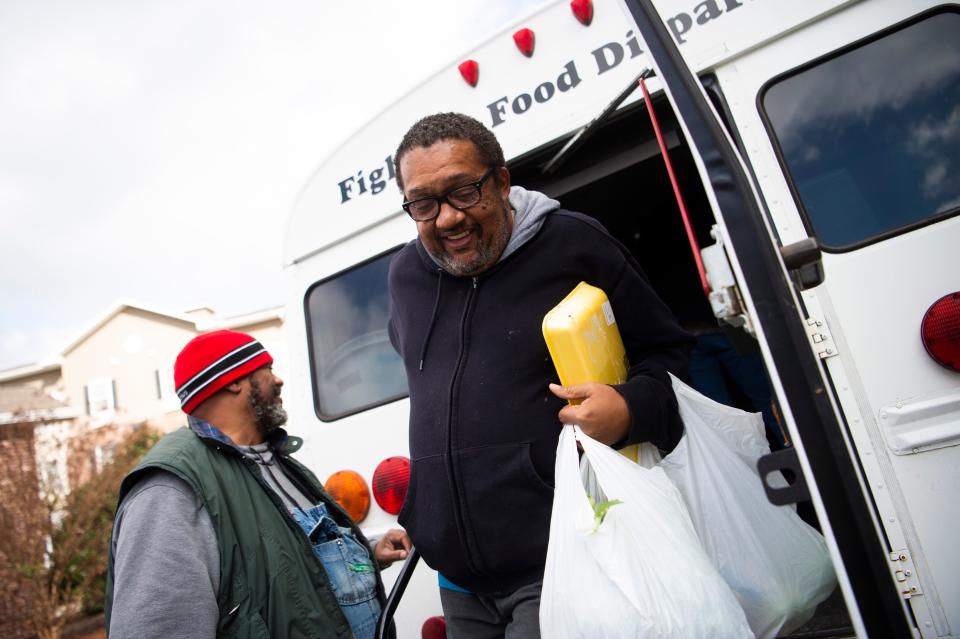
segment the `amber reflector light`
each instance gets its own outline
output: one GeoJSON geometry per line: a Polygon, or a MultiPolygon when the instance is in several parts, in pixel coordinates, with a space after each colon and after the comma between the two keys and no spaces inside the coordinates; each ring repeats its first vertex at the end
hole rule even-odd
{"type": "Polygon", "coordinates": [[[334,473],[327,479],[324,485],[325,489],[349,515],[354,521],[358,523],[364,520],[368,513],[370,504],[370,493],[364,480],[358,473],[348,470],[342,470],[334,473]]]}
{"type": "Polygon", "coordinates": [[[410,463],[408,458],[400,456],[386,458],[377,467],[373,476],[373,492],[375,500],[382,509],[388,513],[395,515],[400,512],[405,498],[409,481],[410,469],[410,463]]]}
{"type": "Polygon", "coordinates": [[[931,358],[941,365],[951,370],[960,372],[960,292],[954,292],[939,299],[929,308],[924,316],[921,327],[921,336],[924,346],[931,358]]]}

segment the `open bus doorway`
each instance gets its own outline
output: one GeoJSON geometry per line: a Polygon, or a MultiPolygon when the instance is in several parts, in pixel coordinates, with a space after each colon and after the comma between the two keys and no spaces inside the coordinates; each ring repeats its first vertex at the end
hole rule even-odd
{"type": "MultiPolygon", "coordinates": [[[[542,168],[565,145],[563,139],[515,160],[510,166],[513,184],[541,191],[560,201],[563,208],[590,215],[600,221],[608,231],[629,249],[662,300],[669,306],[683,326],[698,336],[698,348],[693,352],[692,369],[712,355],[701,351],[718,336],[726,341],[752,380],[763,387],[760,392],[743,389],[743,382],[724,372],[726,399],[715,397],[704,384],[691,379],[700,392],[726,404],[752,412],[764,412],[767,438],[773,451],[789,446],[756,339],[739,328],[720,324],[714,316],[700,280],[677,203],[644,105],[639,103],[615,113],[554,175],[545,175],[542,168]]],[[[715,243],[710,233],[715,221],[692,156],[666,100],[661,98],[654,103],[670,158],[698,244],[701,248],[715,243]]],[[[853,627],[839,588],[818,607],[814,617],[788,637],[853,637],[853,627]]],[[[810,501],[795,504],[801,518],[816,529],[821,529],[810,501]]]]}
{"type": "MultiPolygon", "coordinates": [[[[785,442],[757,341],[740,329],[718,324],[704,293],[673,191],[643,103],[639,103],[612,117],[552,175],[545,175],[542,168],[564,145],[561,141],[516,160],[510,167],[513,183],[543,192],[559,200],[564,208],[588,214],[602,223],[608,231],[629,249],[662,300],[669,306],[683,326],[698,337],[698,345],[691,357],[692,384],[701,392],[722,403],[763,414],[769,443],[774,451],[783,447],[785,442]]],[[[714,244],[710,231],[715,221],[690,152],[681,135],[666,101],[659,101],[657,114],[697,241],[701,247],[714,244]]]]}

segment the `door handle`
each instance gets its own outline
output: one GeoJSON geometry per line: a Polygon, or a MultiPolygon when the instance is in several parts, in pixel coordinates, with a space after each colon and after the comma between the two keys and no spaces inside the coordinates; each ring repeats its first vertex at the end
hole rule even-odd
{"type": "Polygon", "coordinates": [[[799,290],[804,290],[820,285],[824,281],[825,277],[822,265],[822,253],[816,238],[806,238],[800,241],[780,247],[780,254],[792,280],[799,290]]]}

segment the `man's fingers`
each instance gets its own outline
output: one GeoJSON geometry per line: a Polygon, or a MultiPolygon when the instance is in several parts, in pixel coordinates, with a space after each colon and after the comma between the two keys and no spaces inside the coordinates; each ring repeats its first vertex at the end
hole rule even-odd
{"type": "Polygon", "coordinates": [[[387,549],[382,553],[388,561],[394,561],[402,559],[405,559],[407,555],[407,551],[401,548],[402,549],[387,549]]]}
{"type": "Polygon", "coordinates": [[[584,408],[581,406],[568,405],[562,408],[558,414],[559,420],[564,424],[574,424],[581,425],[583,416],[584,408]]]}
{"type": "Polygon", "coordinates": [[[584,403],[593,396],[595,383],[587,383],[578,385],[562,386],[550,383],[549,388],[557,397],[571,401],[579,401],[576,405],[569,404],[563,407],[558,414],[559,420],[565,424],[577,424],[583,426],[583,420],[589,418],[591,410],[584,403]]]}
{"type": "Polygon", "coordinates": [[[390,541],[394,548],[401,548],[405,551],[409,551],[412,547],[412,542],[408,534],[404,531],[397,529],[391,529],[385,535],[390,541]]]}
{"type": "Polygon", "coordinates": [[[377,544],[374,552],[375,558],[381,566],[385,568],[396,561],[406,559],[412,546],[409,536],[404,531],[396,529],[392,529],[386,532],[377,544]]]}
{"type": "Polygon", "coordinates": [[[590,384],[586,384],[563,386],[551,383],[549,386],[550,391],[559,398],[569,400],[584,399],[590,397],[590,384]]]}

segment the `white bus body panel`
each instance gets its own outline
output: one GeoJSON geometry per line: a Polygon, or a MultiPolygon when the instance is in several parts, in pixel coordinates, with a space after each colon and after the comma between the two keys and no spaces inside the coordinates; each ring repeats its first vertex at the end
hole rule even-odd
{"type": "MultiPolygon", "coordinates": [[[[294,207],[286,235],[285,264],[295,263],[343,238],[360,233],[400,210],[400,197],[387,164],[404,132],[418,119],[433,112],[456,111],[473,116],[494,130],[507,158],[513,158],[568,134],[594,119],[645,67],[645,56],[633,47],[644,47],[614,0],[597,0],[592,24],[587,28],[574,19],[567,2],[548,4],[449,64],[392,105],[354,135],[325,162],[307,184],[294,207]],[[523,26],[537,33],[534,56],[526,59],[513,43],[512,33],[523,26]],[[456,66],[469,58],[479,63],[479,82],[475,88],[465,83],[456,66]],[[553,87],[551,97],[543,102],[536,101],[537,88],[545,85],[553,87]],[[514,113],[513,105],[524,94],[531,102],[524,113],[514,113]],[[568,85],[570,62],[580,81],[566,91],[556,87],[568,85]],[[622,56],[618,64],[607,69],[617,58],[617,51],[622,56]],[[492,115],[500,107],[504,113],[492,115]]],[[[841,0],[810,0],[800,3],[789,0],[715,0],[719,13],[711,20],[697,24],[691,1],[658,2],[662,14],[686,24],[679,16],[688,16],[694,25],[681,36],[702,62],[720,60],[751,48],[803,22],[848,3],[841,0]]],[[[648,82],[651,92],[660,88],[656,77],[648,82]]],[[[552,89],[544,87],[539,95],[546,96],[552,89]]]]}
{"type": "MultiPolygon", "coordinates": [[[[403,399],[326,423],[315,415],[303,297],[311,285],[412,239],[416,227],[400,209],[401,196],[388,164],[403,132],[421,116],[442,111],[458,111],[472,115],[494,130],[509,160],[568,135],[596,117],[646,65],[645,55],[630,56],[641,44],[615,0],[595,0],[594,22],[587,28],[574,19],[565,0],[543,6],[450,63],[365,125],[319,167],[298,198],[288,224],[284,250],[290,366],[287,390],[291,429],[306,440],[300,457],[322,480],[341,468],[357,471],[369,482],[379,461],[394,455],[407,455],[408,400],[403,399]],[[533,57],[525,58],[512,42],[512,32],[526,26],[537,34],[533,57]],[[461,78],[456,65],[469,58],[479,63],[479,83],[473,88],[461,78]],[[600,72],[615,59],[619,47],[622,61],[600,72]]],[[[958,376],[933,364],[918,342],[919,321],[928,305],[960,283],[960,219],[954,218],[847,253],[823,255],[826,283],[801,295],[810,308],[823,313],[841,353],[825,362],[841,409],[892,550],[906,550],[912,564],[911,605],[924,637],[945,636],[960,625],[960,556],[950,543],[957,523],[949,498],[960,492],[957,412],[958,376]],[[929,399],[943,407],[932,430],[911,415],[930,414],[908,410],[929,399]],[[896,427],[884,427],[883,410],[897,408],[896,427]],[[931,442],[906,451],[901,443],[926,438],[931,442]]],[[[915,14],[934,2],[821,0],[717,0],[709,4],[692,0],[655,1],[694,70],[716,73],[783,245],[807,237],[804,227],[756,105],[758,91],[770,78],[915,14]]],[[[400,637],[417,637],[423,619],[439,612],[435,573],[420,565],[395,617],[400,637]]],[[[374,536],[397,522],[374,503],[362,528],[374,536]]],[[[395,566],[384,574],[388,590],[399,571],[395,566]]],[[[655,77],[647,83],[653,92],[661,87],[655,77]]]]}

